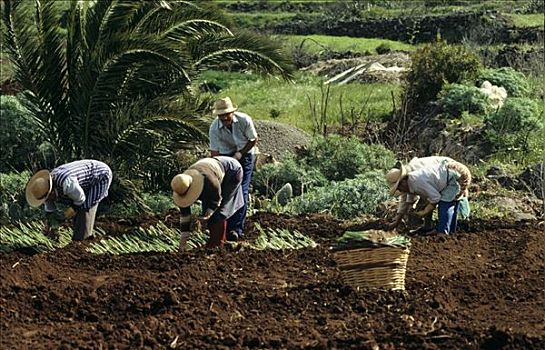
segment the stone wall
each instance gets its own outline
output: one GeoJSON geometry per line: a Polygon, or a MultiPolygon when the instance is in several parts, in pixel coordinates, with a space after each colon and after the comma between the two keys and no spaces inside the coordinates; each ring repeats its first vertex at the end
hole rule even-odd
{"type": "Polygon", "coordinates": [[[485,28],[489,43],[505,43],[534,42],[543,37],[543,28],[510,28],[506,20],[502,18],[500,14],[493,12],[482,12],[480,13],[454,13],[449,15],[396,18],[370,19],[357,18],[337,19],[327,16],[322,16],[317,19],[301,15],[295,16],[291,21],[273,24],[261,30],[278,34],[296,34],[300,35],[315,34],[342,36],[374,38],[380,38],[413,43],[430,42],[436,40],[438,34],[449,43],[460,43],[464,37],[475,36],[475,32],[482,32],[485,28]]]}

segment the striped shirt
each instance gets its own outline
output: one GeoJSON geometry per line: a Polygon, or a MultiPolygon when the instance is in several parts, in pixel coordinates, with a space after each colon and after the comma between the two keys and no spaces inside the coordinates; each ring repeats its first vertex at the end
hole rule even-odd
{"type": "MultiPolygon", "coordinates": [[[[217,151],[222,155],[227,155],[231,156],[238,151],[244,148],[249,141],[257,139],[257,133],[251,117],[244,113],[239,112],[235,112],[233,118],[231,130],[223,125],[220,119],[216,117],[210,126],[209,130],[210,148],[211,151],[217,151]]],[[[255,148],[254,146],[248,153],[255,153],[255,148]]]]}
{"type": "MultiPolygon", "coordinates": [[[[94,160],[79,160],[59,166],[51,171],[51,175],[53,182],[53,190],[57,191],[58,198],[55,200],[64,204],[80,206],[84,209],[89,209],[96,205],[108,195],[108,191],[112,180],[112,173],[110,168],[104,163],[94,160]]],[[[45,210],[49,212],[56,210],[55,201],[46,201],[45,206],[45,210]]]]}

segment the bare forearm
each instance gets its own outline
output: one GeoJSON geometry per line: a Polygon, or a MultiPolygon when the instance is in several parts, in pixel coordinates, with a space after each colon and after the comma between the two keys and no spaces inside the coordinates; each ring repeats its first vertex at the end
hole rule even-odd
{"type": "Polygon", "coordinates": [[[243,155],[244,155],[250,151],[257,143],[257,139],[249,141],[247,143],[242,149],[237,152],[239,152],[243,155]]]}

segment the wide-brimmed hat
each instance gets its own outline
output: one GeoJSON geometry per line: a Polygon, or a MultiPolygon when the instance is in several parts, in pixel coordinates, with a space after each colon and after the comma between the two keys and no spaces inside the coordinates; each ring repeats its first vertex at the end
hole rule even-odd
{"type": "Polygon", "coordinates": [[[33,175],[26,185],[26,200],[30,206],[34,207],[38,207],[43,204],[46,200],[52,189],[52,179],[49,171],[44,169],[39,171],[33,175]]]}
{"type": "Polygon", "coordinates": [[[408,172],[407,168],[400,163],[402,162],[398,162],[385,176],[388,183],[389,187],[390,194],[394,195],[396,192],[399,185],[399,183],[406,175],[407,177],[408,172]]]}
{"type": "Polygon", "coordinates": [[[225,97],[216,101],[214,107],[213,112],[212,110],[213,115],[220,115],[230,113],[235,111],[239,108],[235,105],[234,105],[229,97],[225,97]]]}
{"type": "Polygon", "coordinates": [[[173,199],[176,205],[183,208],[191,206],[199,197],[201,195],[204,185],[204,176],[198,171],[194,169],[189,169],[175,176],[174,177],[171,182],[171,187],[173,191],[173,199]]]}

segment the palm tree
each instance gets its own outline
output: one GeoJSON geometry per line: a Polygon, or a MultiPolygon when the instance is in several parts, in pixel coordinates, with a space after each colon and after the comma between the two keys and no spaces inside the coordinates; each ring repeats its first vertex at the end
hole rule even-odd
{"type": "Polygon", "coordinates": [[[67,12],[65,34],[59,26],[60,13],[54,0],[3,0],[3,10],[6,44],[15,67],[15,79],[23,86],[25,99],[37,122],[58,155],[58,162],[84,158],[102,159],[110,163],[119,175],[133,174],[130,179],[150,180],[150,172],[171,167],[174,151],[206,140],[209,121],[204,115],[209,101],[201,99],[193,89],[200,73],[210,69],[235,68],[291,78],[292,69],[286,57],[277,44],[254,34],[231,31],[223,14],[210,6],[188,1],[168,0],[131,1],[125,0],[107,0],[93,1],[71,0],[67,12]]]}

